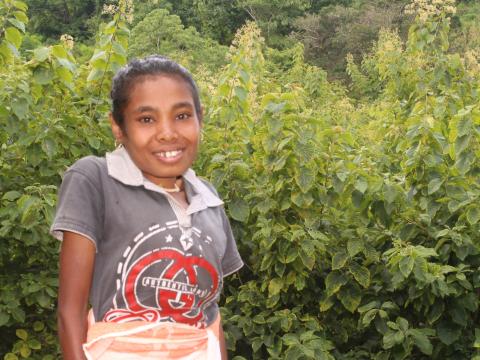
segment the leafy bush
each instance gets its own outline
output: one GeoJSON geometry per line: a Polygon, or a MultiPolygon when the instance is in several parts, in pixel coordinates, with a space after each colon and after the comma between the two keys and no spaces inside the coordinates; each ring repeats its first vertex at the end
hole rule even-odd
{"type": "MultiPolygon", "coordinates": [[[[382,32],[372,52],[358,66],[351,58],[349,68],[357,98],[352,100],[342,88],[327,81],[324,70],[305,64],[301,45],[281,52],[266,49],[258,27],[251,22],[239,31],[227,57],[227,62],[215,79],[201,70],[197,75],[205,94],[205,139],[196,169],[210,179],[223,195],[246,266],[241,272],[227,279],[222,310],[229,351],[234,359],[480,359],[480,338],[478,296],[480,285],[480,205],[480,114],[478,61],[449,51],[449,1],[430,14],[419,8],[406,43],[390,32],[382,32]]],[[[108,110],[107,92],[111,75],[126,61],[129,10],[123,1],[110,23],[101,25],[89,64],[77,64],[68,36],[60,43],[19,53],[26,21],[24,3],[14,0],[1,0],[0,20],[6,30],[0,37],[0,174],[0,290],[1,353],[7,358],[51,359],[58,356],[55,329],[55,300],[57,288],[57,243],[48,234],[58,185],[66,167],[85,154],[102,154],[113,146],[105,116],[108,110]]],[[[130,49],[142,39],[135,29],[135,44],[130,37],[130,49]]],[[[151,16],[167,16],[159,11],[151,16]]]]}
{"type": "Polygon", "coordinates": [[[193,71],[201,66],[217,71],[224,64],[227,48],[218,44],[213,40],[201,37],[199,33],[192,27],[184,28],[179,17],[175,15],[170,15],[167,9],[157,9],[150,13],[133,28],[130,40],[129,57],[143,57],[150,54],[161,54],[169,57],[181,63],[193,71]]]}

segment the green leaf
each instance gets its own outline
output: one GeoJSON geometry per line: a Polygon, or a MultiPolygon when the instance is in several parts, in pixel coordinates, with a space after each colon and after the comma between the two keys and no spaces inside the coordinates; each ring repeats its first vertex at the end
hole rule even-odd
{"type": "Polygon", "coordinates": [[[328,295],[330,296],[338,292],[342,286],[346,284],[348,281],[346,277],[341,272],[337,271],[331,271],[327,276],[325,280],[326,290],[328,295]]]}
{"type": "Polygon", "coordinates": [[[7,313],[3,312],[0,312],[0,327],[5,326],[3,325],[7,324],[10,319],[10,317],[7,313]]]}
{"type": "Polygon", "coordinates": [[[466,327],[470,318],[470,314],[468,313],[467,312],[465,308],[461,307],[461,305],[457,303],[456,303],[449,309],[448,313],[449,312],[451,316],[453,321],[463,327],[466,327]]]}
{"type": "Polygon", "coordinates": [[[270,280],[268,288],[269,294],[269,296],[273,296],[279,294],[281,290],[283,287],[283,280],[280,278],[275,278],[271,280],[270,280]]]}
{"type": "Polygon", "coordinates": [[[13,4],[16,8],[25,12],[28,10],[28,6],[25,2],[18,0],[13,0],[13,4]]]}
{"type": "Polygon", "coordinates": [[[11,353],[7,353],[4,358],[4,360],[18,360],[18,358],[15,354],[11,353]]]}
{"type": "Polygon", "coordinates": [[[397,335],[399,333],[401,334],[400,330],[399,332],[390,330],[383,336],[383,349],[385,349],[386,350],[391,348],[398,344],[398,340],[400,340],[401,336],[397,335]]]}
{"type": "Polygon", "coordinates": [[[358,308],[358,312],[361,313],[363,313],[369,311],[369,310],[378,308],[380,305],[378,301],[372,301],[358,308]]]}
{"type": "Polygon", "coordinates": [[[256,352],[261,348],[263,344],[263,340],[262,339],[257,337],[258,338],[254,338],[252,342],[252,349],[255,353],[256,352]]]}
{"type": "Polygon", "coordinates": [[[298,257],[299,253],[299,249],[296,247],[291,247],[289,250],[285,259],[285,263],[287,264],[292,262],[298,257]]]}
{"type": "Polygon", "coordinates": [[[104,75],[104,70],[102,69],[93,68],[90,72],[87,78],[87,82],[95,81],[101,79],[104,75]]]}
{"type": "Polygon", "coordinates": [[[29,110],[29,104],[27,99],[23,98],[18,98],[14,100],[13,100],[11,104],[12,109],[14,114],[21,120],[25,118],[29,110]]]}
{"type": "Polygon", "coordinates": [[[350,272],[358,283],[364,288],[368,288],[370,284],[370,273],[369,269],[355,262],[352,262],[349,267],[350,272]]]}
{"type": "Polygon", "coordinates": [[[238,97],[240,101],[245,102],[247,98],[248,94],[248,93],[246,89],[242,87],[236,86],[234,89],[234,90],[236,97],[238,97]]]}
{"type": "Polygon", "coordinates": [[[409,256],[406,256],[402,258],[399,263],[399,269],[402,274],[405,277],[403,278],[408,278],[414,267],[415,261],[413,257],[409,256]]]}
{"type": "Polygon", "coordinates": [[[480,219],[480,207],[474,205],[470,207],[469,207],[466,213],[466,217],[468,222],[472,225],[475,225],[480,219]]]}
{"type": "Polygon", "coordinates": [[[332,259],[332,270],[336,270],[340,269],[344,267],[348,259],[348,255],[345,251],[336,252],[332,259]]]}
{"type": "Polygon", "coordinates": [[[29,358],[31,354],[31,350],[26,343],[23,343],[20,348],[20,355],[24,358],[29,358]]]}
{"type": "Polygon", "coordinates": [[[296,172],[295,179],[297,184],[302,192],[305,193],[309,191],[312,187],[314,184],[316,175],[314,171],[310,168],[304,167],[300,167],[296,172]]]}
{"type": "Polygon", "coordinates": [[[11,314],[13,318],[14,319],[20,323],[24,323],[25,321],[25,312],[20,308],[14,308],[11,312],[11,314]]]}
{"type": "Polygon", "coordinates": [[[362,240],[358,238],[353,238],[355,239],[350,239],[347,243],[347,250],[350,257],[352,258],[359,253],[364,250],[364,244],[362,240]]]}
{"type": "Polygon", "coordinates": [[[323,312],[327,311],[335,304],[335,300],[333,296],[332,297],[322,296],[319,303],[319,308],[321,312],[323,312]]]}
{"type": "Polygon", "coordinates": [[[8,22],[9,22],[19,30],[24,33],[25,33],[25,24],[17,19],[15,18],[7,18],[8,22]]]}
{"type": "Polygon", "coordinates": [[[33,327],[34,331],[38,332],[42,331],[45,327],[45,324],[43,322],[39,321],[35,321],[33,325],[33,327]]]}
{"type": "Polygon", "coordinates": [[[47,296],[43,291],[36,294],[36,299],[39,305],[44,308],[48,308],[51,304],[51,298],[48,296],[47,296]]]}
{"type": "Polygon", "coordinates": [[[286,346],[290,346],[299,345],[300,343],[298,336],[295,334],[288,333],[284,335],[283,335],[282,339],[284,343],[286,346]]]}
{"type": "Polygon", "coordinates": [[[471,119],[469,117],[465,116],[464,116],[458,121],[456,131],[457,129],[457,136],[460,137],[470,134],[472,125],[471,119]]]}
{"type": "Polygon", "coordinates": [[[230,202],[230,203],[228,207],[230,214],[231,217],[235,220],[242,222],[246,222],[249,216],[250,210],[248,205],[246,201],[240,198],[238,198],[230,202]]]}
{"type": "Polygon", "coordinates": [[[65,68],[71,72],[74,72],[75,70],[75,66],[73,63],[66,59],[62,58],[58,58],[57,61],[61,66],[65,68]]]}
{"type": "Polygon", "coordinates": [[[471,138],[471,136],[469,135],[465,135],[467,136],[458,137],[455,142],[455,151],[456,157],[464,151],[468,146],[470,142],[471,138]]]}
{"type": "Polygon", "coordinates": [[[20,46],[22,42],[22,36],[20,32],[17,28],[13,27],[8,27],[5,31],[5,39],[13,45],[18,49],[20,46]]]}
{"type": "Polygon", "coordinates": [[[50,160],[55,154],[57,150],[56,142],[49,138],[46,138],[42,143],[42,149],[45,153],[50,160]]]}
{"type": "Polygon", "coordinates": [[[38,68],[34,70],[33,75],[35,80],[38,84],[43,85],[51,83],[54,77],[52,72],[49,68],[39,67],[38,68]]]}
{"type": "Polygon", "coordinates": [[[353,286],[348,286],[350,287],[345,287],[341,288],[339,292],[337,293],[337,297],[345,308],[352,313],[357,309],[361,302],[362,296],[361,292],[358,288],[353,286]]]}
{"type": "Polygon", "coordinates": [[[21,208],[22,214],[21,220],[21,224],[25,226],[30,226],[37,221],[36,217],[38,205],[39,205],[38,200],[39,199],[32,196],[26,196],[25,200],[22,204],[21,208]]]}
{"type": "Polygon", "coordinates": [[[281,111],[282,111],[286,104],[286,102],[281,102],[277,103],[277,102],[269,101],[265,107],[265,110],[270,112],[274,114],[278,113],[281,111]]]}
{"type": "Polygon", "coordinates": [[[100,140],[98,137],[90,136],[87,139],[88,142],[91,147],[97,150],[99,149],[101,145],[100,140]]]}
{"type": "Polygon", "coordinates": [[[303,248],[299,253],[301,261],[308,270],[312,270],[315,264],[315,257],[314,253],[305,251],[303,248]]]}
{"type": "Polygon", "coordinates": [[[362,318],[362,326],[364,327],[368,327],[377,314],[379,310],[377,309],[371,309],[364,314],[362,318]]]}
{"type": "Polygon", "coordinates": [[[28,334],[26,330],[22,329],[17,329],[16,332],[16,336],[22,340],[26,341],[28,338],[28,334]]]}
{"type": "Polygon", "coordinates": [[[36,49],[35,49],[33,53],[34,59],[40,62],[42,62],[46,60],[50,55],[51,51],[51,48],[49,47],[41,47],[36,49]]]}
{"type": "Polygon", "coordinates": [[[460,338],[462,332],[462,328],[458,326],[445,321],[443,321],[438,324],[437,329],[437,334],[439,338],[445,345],[449,346],[455,342],[460,338]]]}
{"type": "Polygon", "coordinates": [[[387,203],[390,204],[394,202],[398,195],[398,193],[395,188],[394,186],[386,185],[384,187],[384,198],[387,203]]]}
{"type": "Polygon", "coordinates": [[[289,347],[285,353],[284,358],[286,360],[297,360],[301,358],[304,355],[302,350],[298,345],[294,345],[296,346],[289,347]]]}
{"type": "Polygon", "coordinates": [[[439,178],[435,178],[431,180],[428,185],[428,195],[432,195],[433,194],[439,190],[444,181],[444,180],[439,178]]]}
{"type": "Polygon", "coordinates": [[[34,339],[32,339],[28,341],[28,346],[29,348],[34,350],[38,350],[42,348],[41,344],[38,340],[34,339]]]}
{"type": "Polygon", "coordinates": [[[26,14],[22,11],[14,11],[13,14],[16,19],[24,23],[25,25],[29,20],[26,14]]]}
{"type": "Polygon", "coordinates": [[[68,53],[62,45],[54,45],[51,47],[51,51],[53,55],[58,59],[56,60],[63,59],[68,59],[69,57],[68,53]]]}
{"type": "Polygon", "coordinates": [[[67,69],[63,67],[57,67],[55,70],[55,74],[68,86],[72,83],[73,79],[73,74],[67,69]]]}
{"type": "Polygon", "coordinates": [[[361,177],[359,178],[358,178],[354,185],[355,189],[359,191],[360,193],[364,194],[368,187],[368,183],[366,179],[362,177],[361,177]]]}
{"type": "Polygon", "coordinates": [[[22,194],[17,191],[9,191],[3,195],[2,200],[13,201],[19,198],[21,195],[22,194]]]}

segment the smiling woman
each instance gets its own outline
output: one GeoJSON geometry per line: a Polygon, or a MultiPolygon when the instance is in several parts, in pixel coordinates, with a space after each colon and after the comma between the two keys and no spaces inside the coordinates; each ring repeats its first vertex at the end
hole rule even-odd
{"type": "Polygon", "coordinates": [[[189,85],[179,77],[159,75],[147,77],[133,86],[128,104],[123,112],[124,122],[122,128],[111,115],[111,122],[114,135],[118,142],[123,144],[134,162],[148,180],[165,188],[174,188],[178,177],[186,171],[196,158],[201,124],[201,113],[198,117],[189,85]]]}
{"type": "Polygon", "coordinates": [[[111,94],[113,107],[110,116],[112,131],[120,147],[103,158],[90,156],[79,160],[66,172],[60,192],[52,233],[63,241],[60,260],[59,317],[59,333],[64,359],[118,359],[122,358],[163,359],[225,359],[226,355],[218,305],[224,277],[238,270],[242,265],[227,217],[215,190],[210,184],[198,178],[190,168],[197,155],[202,121],[202,111],[196,85],[187,70],[170,60],[157,56],[131,62],[114,77],[111,94]],[[87,325],[88,301],[92,307],[87,325]],[[140,348],[131,347],[132,342],[141,344],[140,348]]]}

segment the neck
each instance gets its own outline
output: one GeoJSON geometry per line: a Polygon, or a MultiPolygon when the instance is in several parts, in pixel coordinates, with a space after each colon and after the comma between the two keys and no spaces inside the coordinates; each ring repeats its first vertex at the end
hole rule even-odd
{"type": "Polygon", "coordinates": [[[180,192],[183,187],[183,181],[181,177],[176,177],[178,178],[166,179],[164,180],[166,181],[159,181],[155,182],[158,186],[162,187],[165,191],[170,192],[180,192]]]}

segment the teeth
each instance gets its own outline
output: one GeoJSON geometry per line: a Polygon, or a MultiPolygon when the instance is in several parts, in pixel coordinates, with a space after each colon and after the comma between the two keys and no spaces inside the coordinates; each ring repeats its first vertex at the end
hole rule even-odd
{"type": "Polygon", "coordinates": [[[174,157],[180,154],[181,152],[181,150],[175,150],[173,151],[159,152],[159,154],[161,157],[170,158],[174,157]]]}

